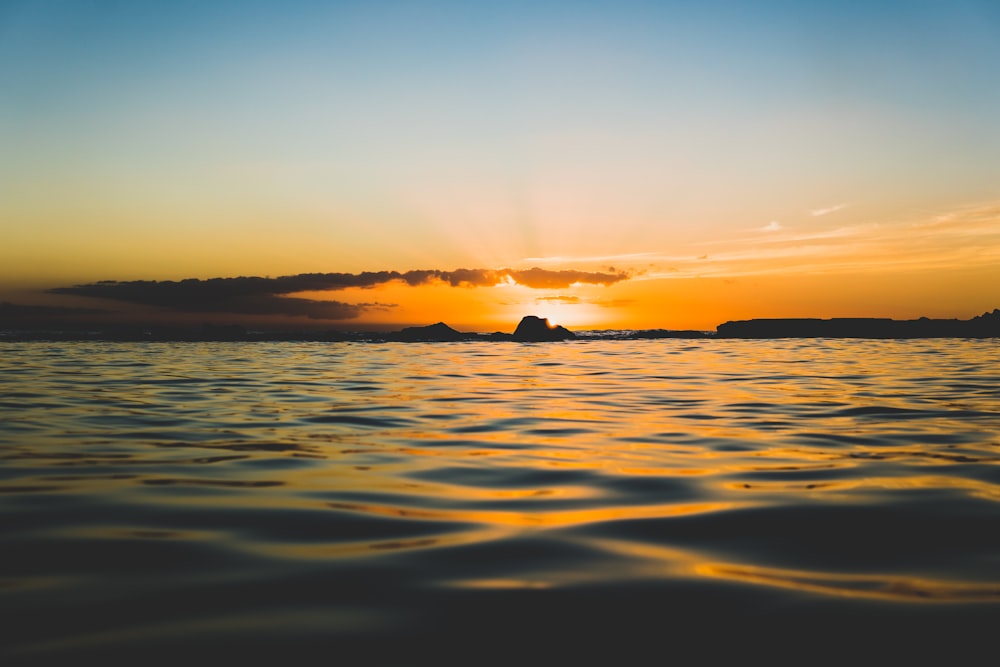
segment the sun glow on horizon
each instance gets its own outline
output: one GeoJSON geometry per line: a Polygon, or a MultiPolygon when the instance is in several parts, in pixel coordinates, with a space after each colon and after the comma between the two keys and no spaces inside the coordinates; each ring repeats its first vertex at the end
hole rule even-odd
{"type": "MultiPolygon", "coordinates": [[[[524,315],[533,315],[548,320],[551,326],[559,325],[571,328],[601,328],[608,318],[601,308],[592,304],[568,298],[558,297],[540,297],[520,308],[524,315]]],[[[514,307],[507,311],[515,317],[514,307]]]]}

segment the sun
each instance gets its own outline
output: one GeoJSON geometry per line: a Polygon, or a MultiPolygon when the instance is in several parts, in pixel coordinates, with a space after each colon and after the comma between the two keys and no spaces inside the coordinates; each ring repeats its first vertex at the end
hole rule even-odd
{"type": "Polygon", "coordinates": [[[563,292],[539,295],[536,291],[525,288],[512,288],[518,290],[517,298],[505,298],[498,308],[497,316],[516,323],[522,316],[532,315],[547,319],[551,325],[560,325],[570,328],[598,328],[608,319],[606,309],[594,304],[582,297],[567,294],[563,292]]]}

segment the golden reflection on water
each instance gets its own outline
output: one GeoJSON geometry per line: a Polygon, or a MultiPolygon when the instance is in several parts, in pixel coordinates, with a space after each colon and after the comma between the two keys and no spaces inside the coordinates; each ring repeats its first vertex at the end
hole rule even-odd
{"type": "Polygon", "coordinates": [[[753,566],[704,562],[696,565],[694,571],[701,576],[794,589],[798,591],[828,595],[910,602],[1000,602],[1000,584],[990,582],[978,583],[957,582],[890,575],[865,574],[861,575],[834,574],[826,572],[811,572],[753,566]]]}
{"type": "Polygon", "coordinates": [[[527,528],[553,528],[615,520],[672,517],[691,515],[734,508],[736,503],[711,503],[679,504],[630,507],[606,507],[594,509],[530,512],[474,511],[452,510],[439,511],[429,510],[416,510],[393,507],[336,503],[330,503],[331,508],[376,515],[408,517],[435,520],[442,520],[527,528]]]}
{"type": "Polygon", "coordinates": [[[687,550],[609,539],[597,539],[602,548],[636,559],[635,570],[650,577],[695,578],[701,577],[756,585],[775,586],[807,593],[842,597],[917,603],[1000,602],[1000,582],[981,582],[959,581],[923,577],[876,573],[849,574],[720,562],[709,555],[687,550]]]}

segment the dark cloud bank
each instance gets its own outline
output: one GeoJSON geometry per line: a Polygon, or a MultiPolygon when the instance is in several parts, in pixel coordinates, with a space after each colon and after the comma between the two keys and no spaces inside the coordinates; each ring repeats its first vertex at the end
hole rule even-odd
{"type": "Polygon", "coordinates": [[[562,289],[576,283],[609,285],[627,279],[629,274],[611,269],[607,272],[589,272],[574,270],[549,270],[535,267],[527,270],[502,269],[496,270],[481,269],[391,271],[353,273],[311,273],[273,278],[251,277],[192,279],[177,281],[107,281],[50,289],[50,293],[107,299],[186,312],[222,312],[243,314],[304,316],[312,319],[335,320],[353,319],[372,309],[392,307],[388,304],[374,303],[354,304],[331,300],[318,300],[290,297],[285,295],[310,291],[333,291],[351,288],[371,288],[393,282],[401,282],[411,286],[442,283],[457,287],[494,286],[511,281],[533,289],[562,289]]]}

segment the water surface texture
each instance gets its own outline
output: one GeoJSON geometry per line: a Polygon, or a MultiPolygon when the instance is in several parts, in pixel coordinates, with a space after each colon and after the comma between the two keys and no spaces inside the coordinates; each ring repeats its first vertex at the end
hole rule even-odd
{"type": "Polygon", "coordinates": [[[351,650],[417,663],[469,649],[481,654],[540,643],[563,653],[599,644],[674,646],[713,634],[720,643],[742,627],[780,643],[802,630],[904,635],[910,647],[935,634],[959,643],[993,632],[1000,617],[1000,361],[996,340],[583,341],[551,344],[483,343],[376,344],[342,343],[0,343],[0,619],[5,653],[25,660],[87,655],[287,654],[299,649],[351,650]]]}

